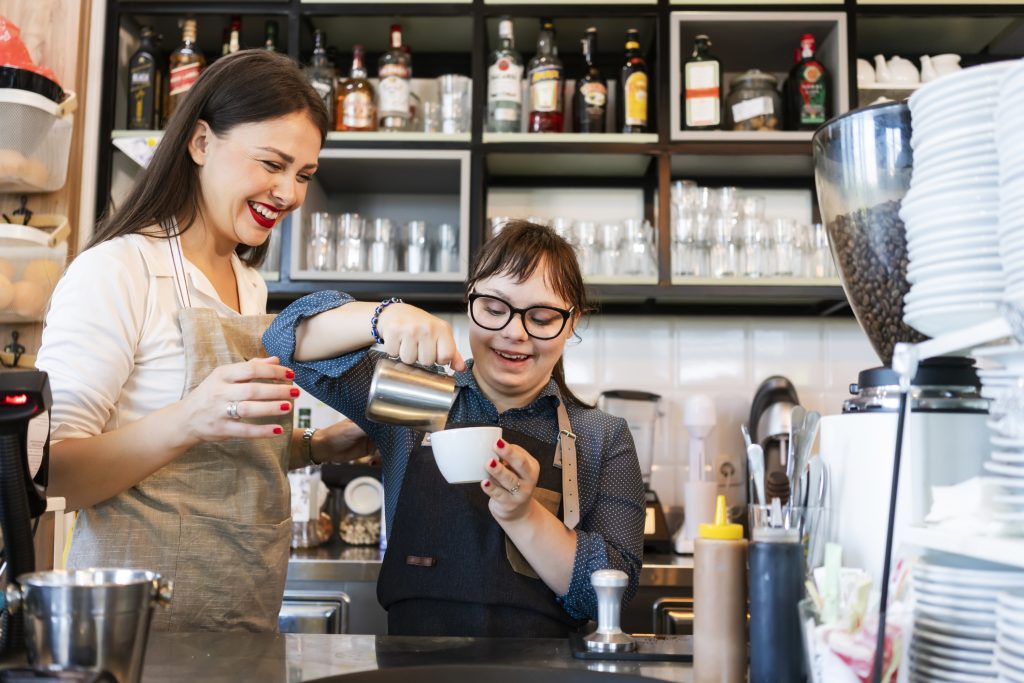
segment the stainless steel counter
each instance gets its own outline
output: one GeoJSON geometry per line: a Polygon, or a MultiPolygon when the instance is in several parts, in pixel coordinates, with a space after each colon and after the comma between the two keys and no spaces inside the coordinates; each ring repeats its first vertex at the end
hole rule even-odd
{"type": "MultiPolygon", "coordinates": [[[[327,581],[331,582],[376,581],[380,568],[382,553],[377,547],[353,546],[345,544],[336,537],[318,548],[293,550],[288,569],[288,581],[327,581]]],[[[646,555],[641,573],[640,585],[652,587],[692,587],[692,557],[672,555],[646,555]]]]}
{"type": "Polygon", "coordinates": [[[689,665],[669,662],[593,661],[573,659],[567,640],[555,639],[496,639],[323,635],[290,635],[227,633],[153,633],[148,644],[143,677],[144,683],[179,683],[183,681],[201,681],[205,683],[293,683],[344,674],[402,667],[465,665],[508,666],[564,670],[567,681],[571,670],[617,673],[677,683],[689,683],[692,679],[689,665]]]}

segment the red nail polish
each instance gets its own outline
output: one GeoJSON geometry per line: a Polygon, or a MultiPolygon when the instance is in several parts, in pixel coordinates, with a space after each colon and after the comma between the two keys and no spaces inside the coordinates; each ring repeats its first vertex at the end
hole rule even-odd
{"type": "Polygon", "coordinates": [[[298,397],[300,394],[300,390],[296,388],[292,388],[290,391],[290,395],[293,397],[298,397]]]}
{"type": "Polygon", "coordinates": [[[287,370],[285,374],[286,378],[289,379],[294,379],[295,375],[294,371],[288,370],[287,370]]]}
{"type": "Polygon", "coordinates": [[[503,440],[504,439],[499,438],[496,443],[498,448],[505,448],[506,444],[503,440]]]}
{"type": "Polygon", "coordinates": [[[494,468],[497,466],[497,463],[496,459],[492,459],[489,463],[489,467],[494,468]]]}
{"type": "Polygon", "coordinates": [[[278,426],[274,427],[273,432],[275,435],[279,435],[283,433],[283,431],[282,427],[278,426]]]}
{"type": "Polygon", "coordinates": [[[286,402],[280,404],[280,408],[282,411],[286,411],[290,410],[291,404],[286,402]]]}
{"type": "Polygon", "coordinates": [[[491,486],[491,482],[488,480],[486,481],[484,481],[484,486],[485,488],[489,488],[491,486]]]}

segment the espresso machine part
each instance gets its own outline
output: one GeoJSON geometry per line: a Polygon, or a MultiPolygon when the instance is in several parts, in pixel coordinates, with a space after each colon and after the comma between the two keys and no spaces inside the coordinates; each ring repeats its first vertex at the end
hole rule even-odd
{"type": "MultiPolygon", "coordinates": [[[[17,577],[35,572],[35,560],[31,524],[31,520],[43,514],[46,508],[45,488],[47,483],[49,435],[49,411],[52,400],[47,374],[36,371],[0,373],[0,526],[4,540],[3,560],[6,565],[6,578],[10,588],[15,588],[17,577]]],[[[0,656],[8,652],[19,651],[25,647],[23,614],[13,610],[8,611],[5,604],[0,616],[0,656]]]]}
{"type": "Polygon", "coordinates": [[[705,445],[706,440],[717,424],[717,416],[714,402],[708,395],[697,394],[687,398],[683,407],[683,421],[689,437],[688,455],[689,469],[687,480],[683,485],[684,505],[684,523],[675,536],[674,551],[680,554],[692,554],[694,541],[699,536],[699,526],[714,521],[716,502],[719,490],[718,481],[712,466],[711,458],[707,457],[705,445]]]}
{"type": "MultiPolygon", "coordinates": [[[[793,413],[800,405],[796,389],[790,380],[781,376],[772,376],[763,381],[756,392],[753,400],[748,424],[752,442],[761,446],[764,459],[763,475],[769,503],[773,495],[788,498],[788,477],[786,473],[793,427],[793,413]]],[[[753,489],[751,484],[748,488],[748,500],[753,499],[753,489]]]]}
{"type": "Polygon", "coordinates": [[[672,542],[663,508],[650,484],[658,423],[662,414],[660,395],[642,391],[628,390],[610,390],[602,393],[598,399],[598,407],[608,413],[626,420],[633,436],[646,492],[644,546],[645,552],[660,553],[671,553],[672,542]]]}

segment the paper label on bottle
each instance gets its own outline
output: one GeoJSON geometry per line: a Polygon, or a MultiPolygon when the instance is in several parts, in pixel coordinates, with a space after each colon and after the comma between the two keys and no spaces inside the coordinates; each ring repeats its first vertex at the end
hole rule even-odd
{"type": "Polygon", "coordinates": [[[189,64],[170,69],[170,87],[169,94],[173,96],[185,93],[189,90],[199,77],[201,70],[201,65],[197,61],[189,64]]]}
{"type": "Polygon", "coordinates": [[[293,522],[307,522],[319,517],[316,505],[316,485],[320,478],[319,475],[312,475],[299,471],[287,473],[291,492],[291,516],[293,522]]]}
{"type": "Polygon", "coordinates": [[[489,68],[488,75],[488,97],[489,103],[507,102],[519,105],[522,100],[521,82],[523,77],[523,66],[514,64],[506,58],[502,58],[489,68]]]}
{"type": "Polygon", "coordinates": [[[823,124],[826,119],[827,90],[825,86],[821,71],[809,66],[804,72],[804,78],[799,85],[799,92],[801,100],[799,122],[801,126],[823,124]],[[809,73],[814,77],[813,81],[808,78],[809,73]]]}
{"type": "Polygon", "coordinates": [[[654,507],[647,507],[645,511],[644,536],[649,536],[654,534],[656,529],[656,517],[654,507]]]}
{"type": "Polygon", "coordinates": [[[625,88],[625,125],[632,126],[647,126],[648,96],[648,82],[647,73],[637,72],[632,74],[626,79],[625,88]]]}
{"type": "Polygon", "coordinates": [[[387,116],[408,117],[410,100],[410,82],[405,78],[394,76],[381,77],[378,89],[380,116],[387,116]]]}
{"type": "Polygon", "coordinates": [[[344,98],[342,106],[342,122],[345,127],[351,129],[367,129],[372,128],[375,116],[373,100],[366,91],[352,91],[344,98]]]}
{"type": "Polygon", "coordinates": [[[718,125],[721,121],[719,67],[719,63],[715,61],[687,63],[685,67],[685,110],[686,116],[685,125],[689,127],[696,127],[718,125]]]}
{"type": "Polygon", "coordinates": [[[764,116],[774,114],[774,105],[771,97],[765,96],[742,101],[732,105],[732,113],[734,122],[743,122],[758,116],[764,116]]]}
{"type": "Polygon", "coordinates": [[[602,83],[596,82],[589,82],[582,86],[580,90],[587,108],[601,108],[605,107],[607,100],[607,89],[602,83]]]}
{"type": "Polygon", "coordinates": [[[530,112],[560,112],[562,108],[562,67],[544,65],[531,70],[529,74],[530,102],[530,112]]]}

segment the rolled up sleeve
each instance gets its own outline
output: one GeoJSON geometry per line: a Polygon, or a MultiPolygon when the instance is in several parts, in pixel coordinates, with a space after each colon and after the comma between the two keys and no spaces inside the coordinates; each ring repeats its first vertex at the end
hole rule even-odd
{"type": "Polygon", "coordinates": [[[566,594],[558,598],[564,609],[574,618],[597,618],[596,595],[590,582],[592,573],[604,569],[619,569],[629,577],[624,601],[628,603],[638,588],[642,564],[644,517],[644,488],[634,443],[626,421],[620,419],[606,435],[601,448],[601,460],[596,499],[577,529],[576,553],[570,585],[566,594]]]}

